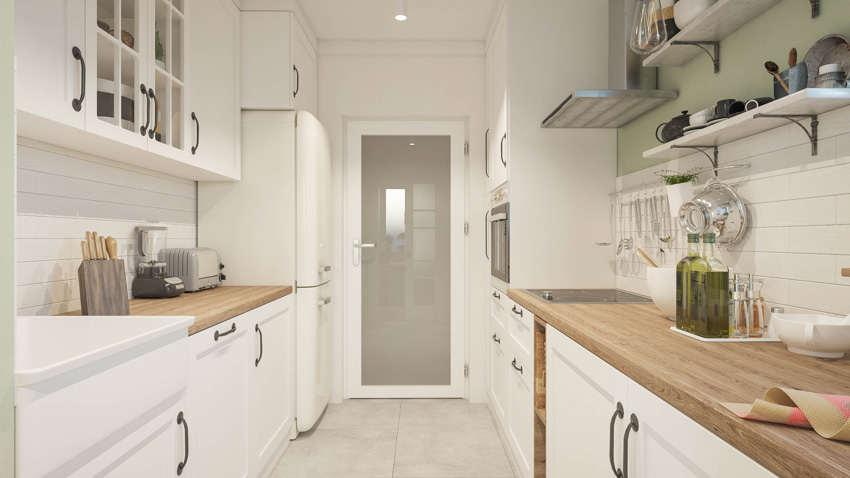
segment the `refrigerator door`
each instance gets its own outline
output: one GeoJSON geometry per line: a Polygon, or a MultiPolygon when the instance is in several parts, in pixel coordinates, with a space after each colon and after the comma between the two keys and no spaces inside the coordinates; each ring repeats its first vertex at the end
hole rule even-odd
{"type": "Polygon", "coordinates": [[[335,303],[331,302],[332,283],[328,282],[322,286],[309,288],[298,288],[296,295],[296,351],[297,355],[296,378],[296,415],[298,432],[303,432],[312,428],[323,412],[328,403],[330,391],[331,359],[332,355],[331,350],[332,340],[331,331],[332,309],[335,303]]]}
{"type": "Polygon", "coordinates": [[[318,120],[308,112],[300,111],[297,113],[296,134],[296,188],[297,192],[296,205],[297,262],[296,277],[299,287],[309,287],[322,284],[332,279],[331,262],[331,174],[330,142],[327,132],[318,120]]]}

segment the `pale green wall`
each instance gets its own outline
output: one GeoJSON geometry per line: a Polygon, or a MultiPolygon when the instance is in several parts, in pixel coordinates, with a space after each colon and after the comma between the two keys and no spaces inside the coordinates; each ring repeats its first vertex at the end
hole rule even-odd
{"type": "Polygon", "coordinates": [[[677,99],[635,120],[618,131],[618,175],[623,175],[662,163],[667,160],[643,160],[642,152],[659,145],[653,134],[657,126],[686,110],[693,112],[710,106],[720,99],[731,98],[742,100],[773,95],[772,77],[764,70],[764,61],[773,60],[783,69],[787,67],[788,53],[793,46],[797,48],[800,62],[814,42],[827,34],[838,33],[850,36],[850,0],[821,0],[821,16],[812,20],[809,0],[783,0],[776,5],[722,41],[720,73],[715,76],[709,56],[703,53],[684,66],[659,68],[659,88],[680,91],[677,99]]]}
{"type": "Polygon", "coordinates": [[[13,387],[14,293],[14,242],[13,233],[15,220],[14,201],[13,193],[14,189],[15,167],[13,157],[15,140],[13,126],[14,95],[13,90],[14,20],[14,7],[13,0],[0,0],[0,477],[14,477],[14,426],[13,387]]]}

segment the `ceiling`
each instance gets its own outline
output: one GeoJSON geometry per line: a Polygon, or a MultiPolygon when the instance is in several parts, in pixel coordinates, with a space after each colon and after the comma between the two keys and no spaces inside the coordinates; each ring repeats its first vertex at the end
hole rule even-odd
{"type": "Polygon", "coordinates": [[[321,40],[433,40],[441,41],[454,40],[485,40],[499,0],[408,0],[407,11],[408,20],[403,22],[394,21],[396,0],[298,0],[317,38],[321,40]]]}

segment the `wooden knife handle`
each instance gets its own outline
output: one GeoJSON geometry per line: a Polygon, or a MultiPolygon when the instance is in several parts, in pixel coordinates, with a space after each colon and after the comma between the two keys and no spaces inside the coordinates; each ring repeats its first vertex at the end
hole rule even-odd
{"type": "Polygon", "coordinates": [[[100,243],[100,239],[96,231],[93,231],[92,234],[93,243],[95,251],[95,255],[94,255],[93,259],[101,260],[103,258],[100,243]]]}
{"type": "Polygon", "coordinates": [[[81,241],[82,258],[85,262],[89,260],[89,247],[87,242],[85,241],[81,241]]]}
{"type": "Polygon", "coordinates": [[[89,230],[86,233],[86,240],[89,251],[89,260],[93,260],[96,259],[96,248],[94,247],[94,243],[92,238],[92,234],[89,230]]]}
{"type": "Polygon", "coordinates": [[[106,239],[104,236],[100,236],[100,243],[102,254],[102,258],[105,259],[109,259],[108,255],[107,254],[106,243],[106,239]]]}
{"type": "Polygon", "coordinates": [[[117,259],[117,241],[111,236],[106,237],[106,246],[108,255],[110,260],[114,260],[117,259]]]}

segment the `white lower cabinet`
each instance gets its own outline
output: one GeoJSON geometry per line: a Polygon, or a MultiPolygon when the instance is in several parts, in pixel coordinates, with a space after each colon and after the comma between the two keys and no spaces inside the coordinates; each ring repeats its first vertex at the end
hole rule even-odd
{"type": "Polygon", "coordinates": [[[509,395],[509,385],[510,371],[508,367],[509,361],[506,354],[507,343],[502,341],[505,339],[504,330],[499,328],[491,319],[490,338],[488,348],[489,361],[490,363],[488,373],[489,393],[491,405],[499,424],[503,424],[507,423],[507,415],[509,395]]]}
{"type": "Polygon", "coordinates": [[[705,477],[745,476],[750,477],[773,477],[772,473],[552,327],[546,326],[546,473],[552,477],[600,477],[616,475],[620,469],[624,478],[705,477]]]}
{"type": "Polygon", "coordinates": [[[515,460],[523,477],[533,477],[534,457],[534,418],[533,367],[527,365],[514,356],[510,362],[511,372],[509,382],[509,413],[507,434],[514,453],[515,460]]]}

